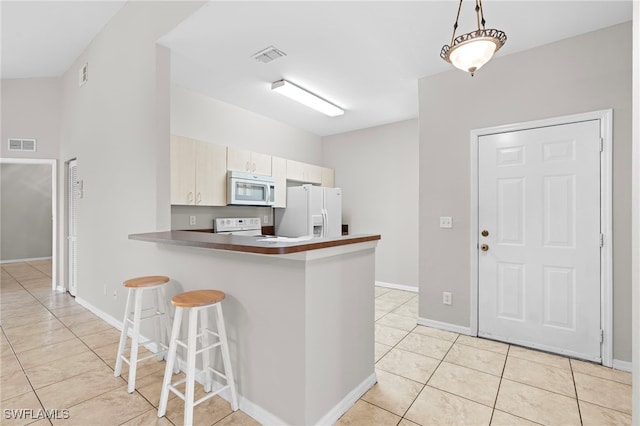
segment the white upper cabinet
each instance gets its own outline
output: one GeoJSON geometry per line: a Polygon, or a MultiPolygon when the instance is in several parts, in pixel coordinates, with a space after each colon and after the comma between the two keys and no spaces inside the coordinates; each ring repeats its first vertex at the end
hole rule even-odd
{"type": "Polygon", "coordinates": [[[303,183],[322,184],[322,167],[292,160],[287,160],[287,180],[289,180],[303,183]]]}
{"type": "Polygon", "coordinates": [[[227,147],[227,169],[229,170],[266,175],[271,176],[272,172],[272,160],[270,155],[257,153],[246,150],[229,147],[227,147]]]}
{"type": "Polygon", "coordinates": [[[322,167],[322,180],[321,185],[325,187],[333,187],[335,186],[334,181],[334,169],[322,167]]]}
{"type": "Polygon", "coordinates": [[[272,157],[272,176],[274,180],[275,189],[274,206],[272,207],[282,208],[286,207],[287,178],[287,160],[279,157],[272,157]]]}
{"type": "Polygon", "coordinates": [[[193,140],[178,136],[171,135],[170,150],[170,174],[171,188],[170,199],[172,205],[195,205],[195,145],[193,140]]]}
{"type": "Polygon", "coordinates": [[[221,206],[226,205],[226,147],[179,136],[171,135],[171,204],[178,205],[221,206]]]}
{"type": "Polygon", "coordinates": [[[226,194],[227,188],[226,150],[224,146],[204,142],[196,141],[196,153],[195,162],[196,178],[195,182],[196,186],[196,205],[209,206],[224,206],[228,203],[226,194]]]}

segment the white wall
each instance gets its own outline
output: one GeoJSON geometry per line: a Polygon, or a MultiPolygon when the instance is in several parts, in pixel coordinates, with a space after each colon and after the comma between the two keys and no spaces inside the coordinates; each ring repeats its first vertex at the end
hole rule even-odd
{"type": "Polygon", "coordinates": [[[2,79],[1,87],[1,131],[0,156],[4,158],[21,158],[58,159],[60,147],[60,113],[61,91],[61,78],[2,79]],[[37,149],[36,153],[8,151],[7,138],[37,139],[37,149]]]}
{"type": "Polygon", "coordinates": [[[324,165],[335,169],[335,186],[343,188],[343,223],[349,224],[349,232],[353,234],[364,233],[383,235],[376,252],[376,281],[417,288],[418,284],[418,119],[405,121],[322,138],[324,165]]]}
{"type": "Polygon", "coordinates": [[[470,262],[469,258],[470,238],[470,162],[469,133],[475,129],[604,109],[613,108],[613,224],[614,359],[625,361],[631,360],[631,205],[631,22],[615,26],[518,53],[494,59],[473,77],[456,70],[421,79],[419,83],[420,123],[420,309],[420,317],[465,327],[469,327],[470,262]],[[454,216],[454,228],[449,230],[438,229],[438,216],[454,216]],[[453,292],[453,306],[444,306],[441,301],[443,291],[453,292]]]}
{"type": "Polygon", "coordinates": [[[633,415],[632,424],[640,424],[640,2],[634,0],[633,7],[633,75],[632,92],[633,104],[632,108],[633,112],[633,153],[632,158],[633,180],[632,197],[633,201],[632,212],[632,297],[633,313],[632,318],[633,364],[632,376],[633,380],[632,387],[632,411],[633,415]]]}
{"type": "Polygon", "coordinates": [[[0,261],[52,257],[52,166],[37,164],[6,164],[2,163],[0,169],[0,261]]]}
{"type": "Polygon", "coordinates": [[[152,250],[141,250],[128,239],[129,234],[170,228],[169,186],[169,56],[166,49],[156,48],[155,40],[197,9],[204,2],[127,2],[63,76],[61,119],[61,160],[77,157],[78,177],[84,182],[84,197],[78,201],[77,239],[78,249],[78,297],[117,318],[121,318],[126,298],[121,282],[133,276],[165,273],[165,269],[152,250]],[[77,87],[77,71],[86,61],[89,65],[89,80],[83,87],[77,87]],[[112,297],[115,290],[118,297],[112,297]]]}
{"type": "MultiPolygon", "coordinates": [[[[171,133],[225,146],[230,146],[284,158],[322,165],[322,146],[321,137],[224,102],[206,96],[173,84],[171,91],[171,133]]],[[[214,217],[260,217],[264,225],[273,225],[273,221],[271,209],[259,208],[249,208],[186,206],[171,206],[171,229],[211,229],[214,217]],[[189,216],[196,216],[196,226],[189,225],[189,216]],[[264,221],[264,216],[268,216],[268,222],[264,221]]]]}
{"type": "Polygon", "coordinates": [[[322,148],[321,137],[235,106],[174,85],[171,91],[171,133],[200,140],[249,150],[279,157],[321,165],[322,157],[322,148]]]}

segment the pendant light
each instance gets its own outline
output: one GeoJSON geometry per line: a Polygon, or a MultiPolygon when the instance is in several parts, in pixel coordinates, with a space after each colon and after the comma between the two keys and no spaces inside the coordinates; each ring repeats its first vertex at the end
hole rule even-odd
{"type": "Polygon", "coordinates": [[[450,45],[444,45],[440,54],[441,58],[455,66],[457,68],[470,73],[472,77],[475,72],[490,60],[495,52],[496,52],[503,46],[507,39],[506,34],[502,31],[495,29],[485,29],[485,22],[481,0],[475,0],[476,5],[475,8],[478,28],[474,31],[455,37],[458,25],[458,21],[462,4],[462,0],[460,0],[456,20],[453,27],[453,32],[450,45]]]}

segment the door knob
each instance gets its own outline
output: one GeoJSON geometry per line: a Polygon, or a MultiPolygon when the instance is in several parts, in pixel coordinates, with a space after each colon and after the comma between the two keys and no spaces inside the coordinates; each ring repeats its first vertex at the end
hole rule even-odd
{"type": "Polygon", "coordinates": [[[482,244],[480,247],[481,250],[485,252],[489,250],[489,246],[486,244],[482,244]]]}
{"type": "Polygon", "coordinates": [[[487,230],[483,230],[481,233],[482,236],[485,237],[489,236],[489,232],[487,230]]]}

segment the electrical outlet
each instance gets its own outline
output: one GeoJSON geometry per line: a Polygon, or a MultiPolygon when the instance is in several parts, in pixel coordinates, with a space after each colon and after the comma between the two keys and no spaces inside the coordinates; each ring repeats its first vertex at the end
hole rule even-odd
{"type": "Polygon", "coordinates": [[[452,228],[452,217],[440,217],[440,228],[452,228]]]}
{"type": "Polygon", "coordinates": [[[443,299],[443,304],[446,305],[451,305],[452,303],[452,293],[450,292],[444,292],[442,293],[443,299]]]}
{"type": "Polygon", "coordinates": [[[269,216],[267,215],[266,214],[263,218],[263,225],[266,224],[270,223],[269,222],[269,216]]]}
{"type": "Polygon", "coordinates": [[[192,215],[190,216],[189,217],[189,225],[196,225],[196,216],[192,215]]]}

